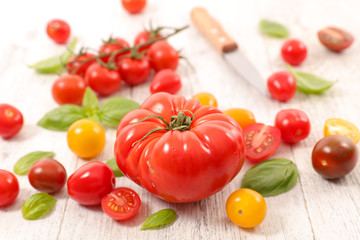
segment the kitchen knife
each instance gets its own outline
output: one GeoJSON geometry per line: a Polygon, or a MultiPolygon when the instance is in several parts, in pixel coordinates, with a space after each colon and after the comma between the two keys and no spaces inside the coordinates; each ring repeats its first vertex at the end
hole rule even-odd
{"type": "Polygon", "coordinates": [[[192,8],[191,14],[191,18],[194,23],[197,27],[208,40],[222,53],[224,58],[227,63],[233,67],[235,71],[239,74],[248,82],[260,92],[265,95],[269,96],[265,83],[262,78],[254,67],[251,63],[239,50],[236,42],[225,32],[220,24],[211,16],[209,14],[205,8],[200,7],[192,8]]]}

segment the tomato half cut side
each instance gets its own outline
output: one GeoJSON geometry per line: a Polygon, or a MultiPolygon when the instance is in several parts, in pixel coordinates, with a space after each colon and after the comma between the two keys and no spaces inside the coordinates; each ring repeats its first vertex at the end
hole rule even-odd
{"type": "Polygon", "coordinates": [[[272,155],[276,151],[280,144],[281,138],[281,133],[279,129],[275,127],[266,125],[259,123],[255,123],[248,126],[244,129],[244,135],[246,147],[246,157],[250,160],[257,163],[262,161],[266,159],[272,155]]]}
{"type": "Polygon", "coordinates": [[[106,195],[102,198],[101,205],[103,210],[107,215],[116,220],[125,220],[130,218],[134,216],[138,211],[141,205],[141,201],[139,196],[136,192],[129,188],[124,187],[120,187],[115,189],[110,193],[106,195]]]}

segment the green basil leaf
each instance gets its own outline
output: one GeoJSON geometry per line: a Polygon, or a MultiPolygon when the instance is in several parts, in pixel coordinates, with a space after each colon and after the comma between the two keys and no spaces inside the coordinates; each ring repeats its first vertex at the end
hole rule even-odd
{"type": "Polygon", "coordinates": [[[87,87],[83,98],[82,105],[84,109],[84,111],[88,118],[90,118],[96,121],[99,121],[99,119],[97,115],[98,114],[99,106],[99,102],[97,97],[95,93],[88,87],[87,87]]]}
{"type": "Polygon", "coordinates": [[[76,105],[68,104],[66,104],[54,109],[50,112],[46,113],[44,117],[38,121],[37,125],[42,127],[46,129],[60,131],[65,131],[69,128],[71,124],[80,119],[87,118],[82,108],[76,105]]]}
{"type": "Polygon", "coordinates": [[[46,193],[38,193],[31,196],[23,203],[22,208],[22,213],[24,218],[28,220],[35,220],[39,218],[44,215],[53,208],[57,200],[53,197],[50,195],[46,193]]]}
{"type": "Polygon", "coordinates": [[[115,128],[117,127],[120,121],[124,116],[127,113],[131,111],[140,107],[140,104],[132,100],[131,100],[124,98],[115,97],[107,100],[101,105],[100,110],[99,117],[100,115],[100,121],[105,124],[115,128]]]}
{"type": "Polygon", "coordinates": [[[332,87],[335,82],[336,81],[330,81],[309,73],[302,72],[293,70],[290,66],[291,65],[287,65],[288,68],[292,75],[295,77],[296,81],[297,89],[303,92],[311,94],[319,94],[332,87]]]}
{"type": "Polygon", "coordinates": [[[266,20],[262,20],[261,22],[260,20],[259,26],[262,33],[272,37],[283,38],[289,37],[288,36],[288,30],[282,25],[278,23],[272,21],[266,20]]]}
{"type": "Polygon", "coordinates": [[[174,210],[172,209],[164,209],[150,215],[141,226],[141,230],[152,229],[156,229],[164,227],[166,225],[173,223],[176,219],[177,216],[174,210]]]}
{"type": "Polygon", "coordinates": [[[298,171],[296,166],[291,160],[278,158],[280,159],[272,159],[264,161],[252,167],[245,173],[241,183],[241,188],[249,188],[256,191],[265,197],[278,195],[291,189],[296,183],[298,175],[298,171]]]}
{"type": "Polygon", "coordinates": [[[14,172],[19,175],[26,175],[28,172],[31,166],[37,161],[44,158],[53,158],[55,155],[55,153],[53,152],[35,151],[36,152],[32,152],[25,155],[18,160],[14,166],[14,172]]]}
{"type": "Polygon", "coordinates": [[[120,171],[120,170],[116,162],[115,158],[113,158],[109,160],[105,163],[110,166],[114,172],[116,178],[117,177],[121,177],[125,175],[120,171]]]}
{"type": "Polygon", "coordinates": [[[48,73],[46,74],[55,73],[61,73],[64,69],[63,67],[71,56],[72,55],[77,43],[77,38],[74,38],[70,44],[69,45],[66,51],[62,54],[42,60],[34,64],[29,66],[29,67],[34,69],[40,73],[48,73]]]}

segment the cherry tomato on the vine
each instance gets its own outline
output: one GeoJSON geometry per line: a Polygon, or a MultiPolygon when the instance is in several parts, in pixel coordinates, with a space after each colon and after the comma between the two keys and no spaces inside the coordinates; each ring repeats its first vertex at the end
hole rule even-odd
{"type": "Polygon", "coordinates": [[[223,112],[225,114],[235,119],[235,120],[242,128],[243,129],[251,124],[256,123],[256,121],[253,113],[248,110],[240,108],[231,108],[233,109],[228,109],[223,112]]]}
{"type": "Polygon", "coordinates": [[[83,205],[100,205],[101,201],[104,196],[112,191],[115,187],[115,176],[113,171],[110,166],[101,162],[96,161],[85,164],[75,171],[69,178],[67,182],[67,187],[69,196],[80,204],[83,205]]]}
{"type": "Polygon", "coordinates": [[[324,126],[324,136],[335,135],[341,135],[349,138],[353,140],[355,142],[353,143],[358,143],[360,140],[360,132],[358,128],[352,123],[348,121],[342,119],[336,118],[330,118],[332,119],[327,119],[324,126]]]}
{"type": "Polygon", "coordinates": [[[146,4],[147,1],[145,0],[121,0],[121,3],[124,9],[128,12],[132,14],[135,14],[141,12],[144,8],[146,4]]]}
{"type": "Polygon", "coordinates": [[[344,136],[338,135],[331,135],[323,138],[318,141],[314,147],[312,153],[312,164],[317,173],[328,179],[334,179],[343,177],[352,171],[356,165],[358,158],[358,150],[356,145],[351,139],[344,136]]]}
{"type": "Polygon", "coordinates": [[[125,220],[130,218],[134,216],[138,211],[141,205],[141,201],[139,196],[134,190],[124,187],[120,187],[115,189],[110,193],[104,196],[101,201],[101,205],[103,210],[107,215],[116,220],[125,220]]]}
{"type": "Polygon", "coordinates": [[[12,173],[6,170],[0,169],[0,207],[8,206],[9,205],[13,203],[16,199],[19,193],[19,184],[17,179],[15,175],[12,173]]]}
{"type": "Polygon", "coordinates": [[[8,104],[0,104],[0,136],[5,139],[8,139],[16,135],[21,129],[23,125],[23,117],[21,112],[16,108],[8,104]]]}
{"type": "MultiPolygon", "coordinates": [[[[136,35],[134,42],[135,45],[140,45],[145,43],[151,40],[158,39],[162,38],[162,36],[157,30],[153,30],[147,31],[148,30],[144,30],[140,32],[136,35]]],[[[139,52],[146,50],[150,48],[152,44],[149,44],[149,45],[139,48],[139,52]]]]}
{"type": "Polygon", "coordinates": [[[306,138],[309,135],[311,127],[310,121],[306,113],[301,110],[295,109],[286,109],[279,111],[275,117],[275,125],[281,132],[281,137],[284,142],[289,143],[295,143],[306,138]]]}
{"type": "Polygon", "coordinates": [[[297,39],[288,39],[283,45],[281,49],[281,53],[283,60],[291,65],[296,66],[297,66],[301,64],[305,59],[307,55],[307,48],[305,44],[301,41],[297,39]]]}
{"type": "Polygon", "coordinates": [[[152,67],[155,71],[159,71],[163,69],[170,69],[175,71],[178,65],[179,59],[179,55],[177,51],[165,40],[160,40],[151,45],[148,55],[149,55],[150,61],[152,67]]]}
{"type": "Polygon", "coordinates": [[[87,69],[94,63],[96,62],[95,55],[91,53],[84,53],[84,54],[73,56],[70,58],[66,66],[67,71],[69,74],[73,74],[78,75],[82,77],[84,77],[87,69]]]}
{"type": "Polygon", "coordinates": [[[45,158],[37,161],[30,167],[28,174],[28,178],[31,185],[40,192],[53,193],[57,192],[62,189],[66,182],[67,174],[65,169],[62,164],[55,160],[50,158],[45,158]]]}
{"type": "Polygon", "coordinates": [[[119,59],[117,66],[118,66],[118,70],[122,78],[128,85],[132,86],[137,85],[146,81],[149,76],[151,71],[151,67],[149,62],[146,58],[136,59],[132,58],[128,57],[130,58],[123,58],[119,59]]]}
{"type": "Polygon", "coordinates": [[[286,71],[279,71],[281,72],[276,72],[270,76],[267,80],[267,85],[269,92],[273,98],[274,98],[280,101],[285,102],[289,100],[294,96],[296,89],[296,81],[294,77],[290,72],[286,71]]]}
{"type": "Polygon", "coordinates": [[[226,202],[226,212],[230,220],[237,225],[243,228],[252,228],[258,225],[265,219],[267,211],[267,206],[265,200],[262,195],[255,191],[251,189],[244,188],[234,191],[228,198],[226,202]]]}
{"type": "Polygon", "coordinates": [[[157,92],[166,92],[171,94],[175,94],[176,93],[181,89],[182,85],[180,76],[172,70],[170,69],[165,69],[158,72],[157,72],[153,78],[150,86],[150,90],[151,94],[153,94],[157,92]]]}
{"type": "Polygon", "coordinates": [[[62,20],[58,19],[54,19],[54,20],[49,21],[46,28],[47,35],[54,41],[59,44],[61,44],[66,43],[70,35],[71,29],[68,23],[62,20]]]}
{"type": "Polygon", "coordinates": [[[195,95],[191,97],[200,101],[202,107],[203,106],[209,105],[211,106],[218,107],[218,104],[216,99],[214,95],[210,93],[206,92],[202,92],[195,94],[195,95]]]}
{"type": "Polygon", "coordinates": [[[254,123],[247,126],[243,131],[246,147],[246,157],[250,160],[257,163],[262,161],[266,159],[272,155],[276,151],[280,144],[281,140],[281,134],[280,130],[276,127],[265,125],[261,123],[254,123]]]}
{"type": "Polygon", "coordinates": [[[81,77],[77,75],[63,75],[58,78],[53,84],[52,89],[52,95],[55,101],[60,105],[66,104],[70,104],[81,105],[82,103],[83,96],[85,92],[87,86],[85,80],[81,77]]]}
{"type": "Polygon", "coordinates": [[[321,43],[327,48],[332,51],[336,52],[340,52],[345,49],[349,47],[353,43],[354,39],[354,37],[349,33],[339,28],[335,27],[327,27],[317,32],[318,33],[318,37],[321,43]]]}
{"type": "Polygon", "coordinates": [[[119,90],[121,86],[122,82],[122,80],[121,75],[117,72],[119,71],[115,70],[109,69],[97,63],[93,63],[87,70],[85,76],[85,80],[90,87],[92,89],[99,94],[103,96],[107,96],[112,94],[119,90]]]}
{"type": "Polygon", "coordinates": [[[89,119],[80,119],[72,124],[69,128],[67,134],[67,142],[70,149],[78,156],[84,159],[90,159],[95,157],[101,153],[105,145],[106,139],[105,132],[102,126],[97,122],[93,120],[89,119]]]}
{"type": "MultiPolygon", "coordinates": [[[[116,39],[110,38],[109,40],[105,41],[99,50],[99,54],[103,62],[108,63],[109,59],[110,59],[111,55],[114,51],[120,51],[125,48],[129,48],[129,45],[127,41],[121,38],[114,38],[116,39]]],[[[122,55],[123,56],[130,53],[128,52],[130,51],[126,51],[124,52],[115,54],[114,58],[113,56],[114,63],[116,63],[122,55]]]]}

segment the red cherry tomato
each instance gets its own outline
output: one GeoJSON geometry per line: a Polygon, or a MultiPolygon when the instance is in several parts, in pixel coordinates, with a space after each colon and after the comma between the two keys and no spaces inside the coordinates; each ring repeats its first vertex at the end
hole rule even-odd
{"type": "Polygon", "coordinates": [[[121,58],[118,63],[118,70],[122,78],[128,85],[132,86],[137,85],[146,81],[150,74],[151,70],[150,64],[148,60],[144,58],[140,59],[126,58],[121,58]]]}
{"type": "Polygon", "coordinates": [[[317,32],[318,33],[318,37],[321,43],[330,50],[336,52],[340,52],[345,49],[349,47],[353,42],[354,41],[354,37],[349,33],[339,28],[335,27],[327,27],[317,32]]]}
{"type": "MultiPolygon", "coordinates": [[[[111,56],[110,54],[115,51],[119,51],[125,48],[129,48],[129,45],[127,41],[121,38],[116,38],[114,39],[110,38],[109,40],[104,42],[102,46],[100,47],[99,52],[100,57],[101,55],[101,60],[107,64],[111,56]],[[102,56],[102,54],[106,54],[106,56],[102,56]]],[[[120,57],[124,55],[129,54],[129,51],[126,51],[121,53],[115,54],[115,55],[113,59],[115,63],[119,60],[120,57]]]]}
{"type": "Polygon", "coordinates": [[[58,78],[54,83],[52,87],[52,95],[55,101],[60,105],[66,104],[70,104],[81,105],[82,103],[83,96],[85,92],[87,86],[85,81],[82,77],[75,75],[63,75],[58,78]]]}
{"type": "Polygon", "coordinates": [[[85,80],[87,83],[94,91],[103,96],[107,96],[112,94],[119,90],[121,86],[122,82],[122,80],[120,74],[115,70],[108,69],[102,66],[97,63],[93,63],[87,70],[85,76],[85,80]]]}
{"type": "Polygon", "coordinates": [[[290,65],[297,66],[301,64],[305,59],[307,55],[307,49],[305,44],[299,40],[295,39],[290,39],[285,42],[282,47],[281,52],[282,58],[283,58],[285,62],[289,63],[290,65]]]}
{"type": "Polygon", "coordinates": [[[286,71],[281,71],[273,74],[267,79],[267,85],[269,92],[273,98],[283,102],[289,101],[294,95],[296,90],[296,81],[292,74],[290,72],[286,71]]]}
{"type": "Polygon", "coordinates": [[[257,163],[262,161],[266,159],[272,155],[276,151],[280,144],[281,140],[281,135],[280,130],[276,127],[265,125],[261,123],[254,123],[247,126],[244,130],[244,135],[246,146],[246,157],[250,160],[257,163]]]}
{"type": "Polygon", "coordinates": [[[21,129],[23,125],[23,117],[21,112],[16,108],[8,104],[0,104],[0,136],[5,139],[8,139],[16,135],[21,129]]]}
{"type": "Polygon", "coordinates": [[[125,220],[130,218],[134,216],[138,211],[141,205],[141,201],[139,196],[136,192],[131,189],[123,187],[114,189],[111,193],[106,195],[102,198],[101,205],[103,210],[107,215],[116,220],[125,220]]]}
{"type": "Polygon", "coordinates": [[[30,167],[28,174],[28,178],[31,185],[40,192],[53,193],[57,192],[62,189],[66,182],[67,175],[65,169],[62,164],[55,160],[50,158],[45,158],[37,161],[30,167]]]}
{"type": "Polygon", "coordinates": [[[49,21],[46,28],[47,35],[54,41],[59,44],[61,44],[66,43],[70,35],[71,29],[68,23],[62,20],[58,19],[54,19],[54,20],[49,21]]]}
{"type": "Polygon", "coordinates": [[[356,145],[351,139],[344,136],[338,135],[331,135],[323,138],[317,142],[312,152],[312,164],[317,173],[328,179],[334,179],[343,177],[352,171],[356,165],[358,158],[358,150],[356,145]]]}
{"type": "Polygon", "coordinates": [[[182,85],[180,76],[172,70],[170,69],[165,69],[158,72],[157,72],[152,80],[150,88],[151,95],[152,94],[159,92],[166,92],[171,94],[175,94],[176,93],[180,90],[182,85]]]}
{"type": "Polygon", "coordinates": [[[128,12],[132,14],[135,14],[141,12],[144,8],[146,4],[146,0],[121,0],[122,5],[124,9],[128,12]]]}
{"type": "Polygon", "coordinates": [[[159,71],[163,69],[170,69],[175,71],[178,65],[179,60],[179,56],[177,51],[166,41],[165,40],[161,40],[156,42],[150,47],[149,52],[149,56],[152,68],[156,71],[159,71]]]}
{"type": "Polygon", "coordinates": [[[295,143],[306,138],[309,135],[311,126],[310,121],[306,113],[300,110],[296,109],[285,109],[278,112],[275,118],[275,126],[280,129],[281,133],[282,140],[287,143],[295,143]]]}
{"type": "Polygon", "coordinates": [[[91,53],[85,53],[80,55],[74,56],[72,56],[69,60],[66,66],[67,71],[69,74],[73,74],[78,75],[82,77],[84,77],[87,69],[90,66],[94,63],[96,62],[95,55],[91,53]]]}
{"type": "MultiPolygon", "coordinates": [[[[158,33],[158,31],[157,30],[151,31],[144,30],[140,32],[136,35],[134,42],[134,45],[140,45],[145,43],[151,40],[158,39],[162,38],[162,35],[158,33]]],[[[149,45],[139,48],[139,52],[146,50],[150,48],[152,44],[149,44],[149,45]]]]}
{"type": "Polygon", "coordinates": [[[0,207],[8,206],[9,205],[13,203],[16,199],[19,193],[19,184],[17,179],[15,175],[10,172],[6,170],[0,169],[0,207]]]}
{"type": "Polygon", "coordinates": [[[67,187],[69,196],[80,204],[83,205],[101,205],[101,200],[104,196],[112,191],[115,187],[115,176],[113,171],[110,166],[101,162],[96,161],[85,164],[75,171],[69,178],[67,182],[67,187]]]}

